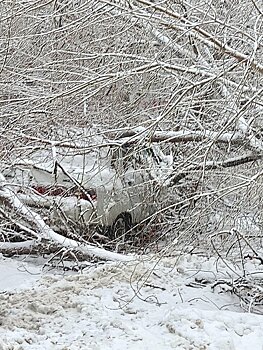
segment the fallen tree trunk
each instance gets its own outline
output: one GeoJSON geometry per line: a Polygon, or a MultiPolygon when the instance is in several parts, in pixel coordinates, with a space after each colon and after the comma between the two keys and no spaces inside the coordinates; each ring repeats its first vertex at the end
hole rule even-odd
{"type": "Polygon", "coordinates": [[[105,260],[117,261],[126,262],[131,261],[135,259],[135,257],[121,254],[113,252],[88,244],[78,242],[72,239],[67,238],[59,234],[46,224],[40,215],[27,206],[21,202],[15,193],[5,184],[3,180],[3,176],[1,176],[2,183],[0,185],[0,203],[4,204],[13,210],[29,224],[36,228],[34,230],[30,229],[31,233],[34,233],[34,236],[40,241],[43,239],[53,242],[65,247],[74,249],[85,255],[105,260]]]}

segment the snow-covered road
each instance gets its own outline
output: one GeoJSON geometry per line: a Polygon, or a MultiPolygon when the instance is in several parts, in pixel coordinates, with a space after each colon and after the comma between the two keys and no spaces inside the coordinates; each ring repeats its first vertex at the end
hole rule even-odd
{"type": "Polygon", "coordinates": [[[232,350],[263,349],[263,316],[259,315],[244,313],[240,307],[238,298],[230,294],[212,290],[209,284],[201,288],[196,281],[203,278],[212,281],[218,274],[218,264],[215,259],[188,256],[183,258],[145,259],[139,262],[126,264],[108,263],[89,266],[83,273],[65,276],[50,274],[38,274],[39,268],[2,257],[0,273],[2,282],[0,298],[0,350],[48,350],[52,349],[63,350],[93,349],[98,350],[112,349],[116,350],[133,349],[152,350],[187,349],[232,350]],[[12,274],[14,273],[13,288],[16,280],[19,290],[12,289],[12,274]],[[30,288],[23,290],[22,281],[30,288]],[[29,271],[26,275],[23,269],[29,271]],[[28,282],[23,280],[28,276],[28,282]],[[9,293],[2,291],[9,289],[9,293]],[[8,274],[3,273],[8,270],[8,274]]]}

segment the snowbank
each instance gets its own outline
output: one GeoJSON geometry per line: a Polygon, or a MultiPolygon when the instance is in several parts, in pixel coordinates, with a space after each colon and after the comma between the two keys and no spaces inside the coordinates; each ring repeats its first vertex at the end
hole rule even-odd
{"type": "Polygon", "coordinates": [[[128,349],[158,350],[179,349],[240,350],[244,349],[263,350],[263,316],[243,313],[239,306],[237,298],[230,294],[213,292],[208,284],[202,287],[197,282],[196,276],[212,279],[216,277],[218,267],[215,260],[189,256],[184,258],[164,258],[159,261],[155,258],[138,262],[120,263],[112,262],[96,265],[91,265],[81,274],[64,277],[56,275],[44,275],[34,288],[13,293],[0,293],[0,349],[33,350],[68,349],[72,350],[85,349],[119,350],[128,349]]]}

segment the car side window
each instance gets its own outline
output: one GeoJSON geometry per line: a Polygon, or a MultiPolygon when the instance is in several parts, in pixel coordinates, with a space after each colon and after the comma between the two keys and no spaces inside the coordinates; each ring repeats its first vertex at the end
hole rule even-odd
{"type": "Polygon", "coordinates": [[[119,147],[112,149],[111,150],[111,165],[118,173],[125,172],[130,167],[134,167],[134,160],[133,151],[131,147],[123,146],[124,147],[119,147]]]}
{"type": "Polygon", "coordinates": [[[127,173],[134,173],[134,176],[150,176],[153,169],[161,163],[161,159],[159,155],[151,145],[138,146],[136,145],[127,145],[115,148],[111,150],[111,165],[116,171],[119,175],[123,175],[127,173]]]}

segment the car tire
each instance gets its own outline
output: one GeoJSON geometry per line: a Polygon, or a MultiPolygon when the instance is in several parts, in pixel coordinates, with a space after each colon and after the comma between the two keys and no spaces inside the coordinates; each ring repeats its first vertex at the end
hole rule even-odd
{"type": "Polygon", "coordinates": [[[111,228],[111,234],[113,239],[121,239],[125,242],[126,234],[132,227],[131,217],[129,213],[123,213],[119,215],[118,216],[115,220],[111,228]]]}

